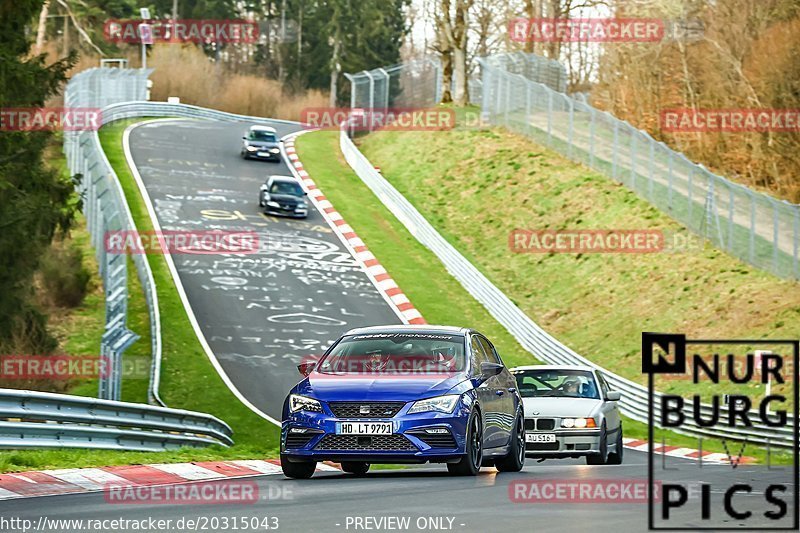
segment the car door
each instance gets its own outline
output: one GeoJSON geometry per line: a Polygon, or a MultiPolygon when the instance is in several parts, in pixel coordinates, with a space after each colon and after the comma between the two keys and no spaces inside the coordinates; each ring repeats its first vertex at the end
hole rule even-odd
{"type": "Polygon", "coordinates": [[[609,442],[612,444],[617,437],[616,430],[620,427],[621,419],[618,407],[618,402],[607,400],[607,394],[611,389],[599,371],[595,371],[596,378],[600,386],[599,390],[603,402],[602,407],[602,411],[606,421],[609,442]]]}
{"type": "Polygon", "coordinates": [[[498,445],[506,445],[511,437],[514,426],[516,410],[515,392],[516,390],[516,380],[503,363],[493,344],[486,337],[480,336],[479,339],[490,362],[500,364],[504,366],[503,371],[492,379],[492,387],[498,402],[498,414],[497,421],[499,425],[498,445]]]}
{"type": "MultiPolygon", "coordinates": [[[[496,421],[498,416],[501,412],[500,398],[496,394],[497,375],[480,384],[476,389],[477,394],[483,413],[484,436],[483,445],[485,449],[502,445],[499,427],[496,421]]],[[[481,376],[481,363],[490,361],[481,343],[478,335],[472,335],[470,339],[471,363],[471,368],[472,377],[476,378],[481,376]]]]}

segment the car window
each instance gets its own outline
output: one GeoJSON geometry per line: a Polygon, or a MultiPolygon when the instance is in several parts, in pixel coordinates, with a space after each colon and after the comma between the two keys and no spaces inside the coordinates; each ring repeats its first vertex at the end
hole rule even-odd
{"type": "Polygon", "coordinates": [[[277,142],[276,136],[273,133],[269,132],[254,130],[249,131],[249,140],[263,142],[277,142]]]}
{"type": "Polygon", "coordinates": [[[603,394],[603,397],[605,397],[606,393],[609,392],[610,388],[604,378],[600,372],[596,373],[598,379],[600,383],[601,390],[603,394]]]}
{"type": "Polygon", "coordinates": [[[296,196],[302,196],[303,194],[302,188],[298,184],[290,182],[281,181],[277,181],[272,184],[269,192],[275,194],[280,194],[296,196]]]}
{"type": "Polygon", "coordinates": [[[481,336],[479,340],[487,356],[487,361],[495,363],[503,364],[493,345],[486,338],[481,336]]]}
{"type": "Polygon", "coordinates": [[[481,374],[481,363],[486,362],[490,362],[477,336],[473,335],[471,338],[471,359],[472,375],[477,376],[481,374]]]}
{"type": "Polygon", "coordinates": [[[600,399],[595,381],[591,372],[582,370],[575,370],[567,368],[559,369],[550,369],[520,370],[513,372],[517,382],[521,397],[563,397],[600,399]]]}

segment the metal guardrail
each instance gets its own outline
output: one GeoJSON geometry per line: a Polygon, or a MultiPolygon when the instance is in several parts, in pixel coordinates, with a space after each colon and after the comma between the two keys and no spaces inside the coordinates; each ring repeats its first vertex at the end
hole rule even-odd
{"type": "MultiPolygon", "coordinates": [[[[340,147],[348,164],[360,178],[415,238],[428,248],[440,259],[447,269],[477,301],[484,305],[493,317],[510,332],[523,347],[540,360],[550,364],[587,365],[601,370],[611,386],[624,394],[620,403],[621,412],[633,419],[644,422],[648,422],[648,393],[645,387],[609,371],[581,356],[551,336],[525,314],[499,289],[449,243],[436,230],[405,197],[390,184],[358,149],[343,129],[340,134],[340,147]]],[[[686,416],[687,424],[681,427],[680,432],[696,436],[724,438],[783,447],[795,446],[793,431],[795,421],[790,418],[787,427],[775,428],[760,424],[750,428],[705,428],[694,423],[690,401],[687,406],[683,411],[686,416]]],[[[655,395],[655,415],[659,418],[661,393],[655,395]]],[[[711,413],[711,407],[703,404],[701,411],[706,419],[711,413]]],[[[722,416],[727,417],[727,407],[721,407],[722,416]]]]}
{"type": "Polygon", "coordinates": [[[146,451],[159,451],[187,446],[198,447],[213,445],[233,445],[231,428],[222,421],[208,414],[139,404],[41,392],[0,389],[0,448],[61,447],[95,448],[146,451]]]}

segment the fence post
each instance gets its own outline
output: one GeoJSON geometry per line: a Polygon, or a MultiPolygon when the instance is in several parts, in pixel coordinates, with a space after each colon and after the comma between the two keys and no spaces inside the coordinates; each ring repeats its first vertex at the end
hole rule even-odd
{"type": "Polygon", "coordinates": [[[756,211],[755,198],[752,192],[748,190],[748,194],[751,201],[750,224],[749,249],[749,255],[751,264],[755,264],[755,229],[756,211]]]}
{"type": "Polygon", "coordinates": [[[568,133],[568,156],[571,160],[574,156],[574,100],[568,96],[564,95],[564,97],[567,101],[569,105],[569,118],[568,122],[569,126],[568,133]]]}
{"type": "Polygon", "coordinates": [[[551,89],[548,93],[548,141],[552,146],[552,132],[553,110],[553,92],[551,89]]]}
{"type": "Polygon", "coordinates": [[[612,163],[612,176],[615,180],[617,179],[618,153],[619,121],[615,119],[613,121],[614,126],[613,131],[612,163]]]}
{"type": "Polygon", "coordinates": [[[631,136],[631,147],[630,152],[631,160],[630,183],[630,188],[635,191],[636,189],[636,183],[637,151],[638,137],[634,131],[631,136]]]}
{"type": "Polygon", "coordinates": [[[372,73],[369,71],[363,71],[367,76],[369,80],[369,105],[367,113],[368,123],[369,121],[368,130],[370,132],[372,132],[373,128],[374,98],[374,94],[375,90],[374,85],[374,79],[372,73]]]}
{"type": "Polygon", "coordinates": [[[594,169],[594,163],[595,153],[594,154],[595,141],[596,112],[593,106],[589,106],[590,114],[590,145],[589,152],[590,150],[589,166],[594,169]]]}
{"type": "Polygon", "coordinates": [[[800,237],[800,206],[794,205],[793,230],[793,270],[795,279],[800,279],[800,273],[798,270],[798,240],[800,237]]]}
{"type": "Polygon", "coordinates": [[[692,229],[693,221],[692,217],[693,203],[693,182],[695,167],[691,165],[689,169],[688,182],[688,227],[692,229]]]}
{"type": "Polygon", "coordinates": [[[733,252],[734,226],[734,207],[735,197],[733,188],[729,185],[728,187],[729,191],[728,228],[728,249],[733,252]]]}
{"type": "Polygon", "coordinates": [[[531,104],[532,106],[531,99],[532,99],[531,94],[532,85],[528,80],[525,85],[526,87],[526,116],[525,123],[526,121],[526,126],[525,130],[528,136],[530,136],[532,127],[531,123],[532,119],[531,104]]]}
{"type": "Polygon", "coordinates": [[[778,263],[779,259],[779,216],[777,206],[777,202],[772,199],[773,215],[773,263],[774,273],[779,276],[779,267],[778,263]]]}

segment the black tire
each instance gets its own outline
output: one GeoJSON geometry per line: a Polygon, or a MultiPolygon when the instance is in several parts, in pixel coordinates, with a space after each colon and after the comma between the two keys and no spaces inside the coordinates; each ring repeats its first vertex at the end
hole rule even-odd
{"type": "Polygon", "coordinates": [[[600,448],[600,453],[596,455],[590,455],[586,456],[586,463],[589,465],[603,465],[607,464],[608,458],[607,433],[605,423],[605,421],[602,428],[600,448]]]}
{"type": "Polygon", "coordinates": [[[447,467],[450,474],[462,476],[475,476],[479,472],[482,462],[482,443],[483,435],[482,420],[480,414],[477,410],[473,410],[468,421],[466,439],[466,452],[457,463],[448,463],[447,467]]]}
{"type": "Polygon", "coordinates": [[[606,464],[613,465],[621,465],[623,462],[623,455],[624,451],[623,438],[622,425],[620,425],[616,441],[615,453],[610,453],[606,464]]]}
{"type": "Polygon", "coordinates": [[[308,479],[312,477],[316,469],[316,461],[306,462],[292,462],[282,455],[281,458],[281,465],[283,472],[286,477],[297,479],[308,479]]]}
{"type": "Polygon", "coordinates": [[[520,472],[524,466],[525,460],[525,437],[524,418],[520,413],[515,426],[515,430],[512,436],[509,452],[507,455],[495,461],[495,466],[499,472],[520,472]]]}
{"type": "Polygon", "coordinates": [[[363,475],[367,473],[370,468],[370,464],[365,462],[341,462],[341,468],[343,472],[349,473],[357,475],[363,475]]]}

